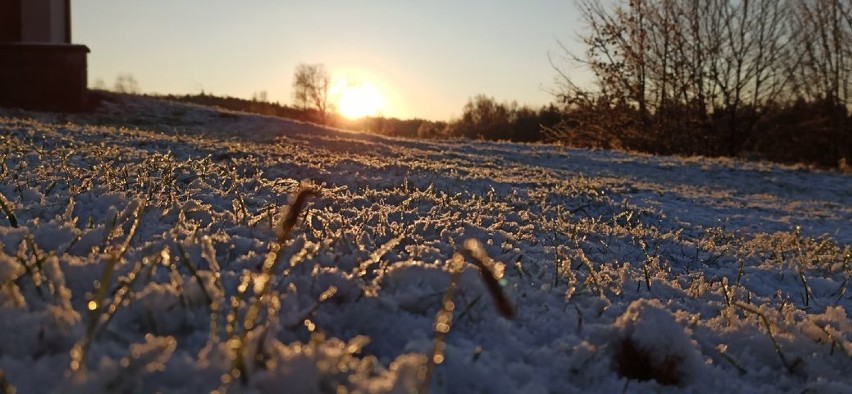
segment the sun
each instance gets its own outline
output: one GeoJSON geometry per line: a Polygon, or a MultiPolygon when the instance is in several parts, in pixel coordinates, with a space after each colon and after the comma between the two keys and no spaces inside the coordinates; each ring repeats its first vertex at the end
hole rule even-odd
{"type": "Polygon", "coordinates": [[[355,119],[370,116],[377,116],[383,109],[384,105],[384,101],[380,92],[371,84],[364,82],[347,83],[339,88],[337,104],[338,112],[343,116],[350,119],[355,119]]]}

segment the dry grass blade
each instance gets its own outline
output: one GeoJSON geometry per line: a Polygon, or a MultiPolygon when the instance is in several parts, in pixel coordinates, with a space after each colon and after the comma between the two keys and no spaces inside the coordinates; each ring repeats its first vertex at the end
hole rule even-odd
{"type": "Polygon", "coordinates": [[[373,252],[368,259],[360,263],[356,269],[355,273],[358,277],[362,277],[366,275],[368,270],[370,266],[379,262],[382,257],[398,245],[402,239],[401,236],[392,239],[373,252]]]}
{"type": "Polygon", "coordinates": [[[444,353],[445,343],[444,338],[452,328],[453,314],[455,307],[453,300],[464,264],[464,257],[456,252],[449,264],[450,278],[450,282],[448,288],[444,294],[442,300],[441,309],[436,315],[434,326],[435,337],[433,343],[433,348],[427,364],[426,369],[423,373],[422,387],[420,389],[420,393],[427,393],[435,367],[443,362],[445,358],[444,353]]]}
{"type": "Polygon", "coordinates": [[[166,363],[174,352],[177,346],[177,341],[172,337],[155,337],[148,333],[145,337],[145,343],[130,345],[129,354],[121,359],[119,363],[122,367],[120,371],[117,375],[106,381],[104,386],[107,392],[127,392],[133,387],[134,383],[132,379],[141,375],[164,369],[166,363]]]}
{"type": "Polygon", "coordinates": [[[812,292],[805,276],[805,268],[807,265],[801,243],[801,227],[797,226],[795,230],[795,248],[799,263],[796,268],[797,273],[803,288],[803,301],[806,308],[810,306],[810,300],[812,297],[812,292]]]}
{"type": "Polygon", "coordinates": [[[742,302],[736,301],[734,305],[746,311],[756,315],[760,318],[774,347],[774,348],[782,363],[790,374],[794,373],[795,368],[801,360],[797,359],[794,363],[790,363],[785,356],[780,347],[773,334],[772,335],[771,325],[765,314],[759,310],[742,302]]]}
{"type": "Polygon", "coordinates": [[[77,372],[85,369],[85,363],[89,347],[94,340],[98,332],[103,328],[102,317],[107,310],[105,307],[105,302],[108,290],[111,284],[113,274],[117,265],[121,261],[137,231],[144,209],[144,205],[141,200],[133,212],[133,221],[128,232],[126,239],[120,245],[117,250],[113,249],[102,273],[100,280],[96,282],[95,293],[87,304],[89,316],[85,337],[72,348],[70,368],[71,372],[77,372]]]}
{"type": "Polygon", "coordinates": [[[6,215],[11,227],[16,228],[18,227],[18,221],[11,208],[13,205],[8,201],[4,195],[0,194],[0,207],[6,215]]]}
{"type": "Polygon", "coordinates": [[[211,301],[209,305],[210,313],[210,343],[216,343],[219,339],[219,323],[220,309],[224,302],[224,286],[221,280],[221,270],[217,260],[215,248],[210,237],[202,237],[202,259],[206,261],[213,276],[213,282],[218,294],[216,297],[211,297],[211,301]]]}
{"type": "Polygon", "coordinates": [[[288,329],[294,329],[300,326],[303,326],[307,327],[309,332],[313,332],[315,330],[310,327],[316,327],[310,321],[314,316],[321,305],[337,296],[338,288],[335,286],[331,286],[320,294],[316,303],[294,323],[287,326],[288,329]]]}
{"type": "MultiPolygon", "coordinates": [[[[838,342],[838,337],[842,342],[842,334],[838,335],[835,335],[830,328],[829,324],[821,325],[814,322],[810,322],[817,328],[826,335],[826,337],[830,343],[830,355],[834,355],[836,349],[847,350],[839,340],[838,342]]],[[[848,356],[852,357],[852,352],[847,351],[848,356]]]]}
{"type": "MultiPolygon", "coordinates": [[[[227,319],[229,324],[226,331],[235,353],[234,365],[229,373],[224,377],[226,381],[240,380],[243,384],[247,384],[249,376],[248,365],[244,359],[244,354],[248,336],[248,332],[258,327],[263,304],[267,299],[275,281],[274,275],[281,260],[281,252],[294,227],[295,227],[309,197],[317,194],[316,190],[304,181],[301,188],[286,209],[280,223],[276,226],[277,242],[272,243],[261,267],[261,274],[256,278],[245,277],[238,289],[238,299],[232,298],[232,312],[227,319]],[[243,299],[250,282],[255,282],[254,287],[254,295],[243,318],[242,330],[240,335],[236,335],[236,322],[239,299],[243,299]]],[[[330,297],[321,298],[321,302],[330,297]]]]}
{"type": "MultiPolygon", "coordinates": [[[[638,242],[646,258],[642,266],[644,278],[647,290],[650,292],[651,290],[651,280],[650,276],[649,265],[653,263],[655,259],[655,257],[648,253],[648,247],[645,241],[639,238],[638,242]]],[[[655,249],[654,255],[656,255],[656,251],[655,249]]]]}
{"type": "Polygon", "coordinates": [[[0,370],[0,394],[16,394],[17,392],[16,388],[6,379],[5,371],[0,370]]]}
{"type": "Polygon", "coordinates": [[[735,368],[736,368],[740,375],[745,375],[748,371],[732,358],[728,353],[727,349],[727,345],[719,344],[716,349],[719,354],[730,364],[735,368]]]}
{"type": "Polygon", "coordinates": [[[136,282],[140,279],[143,268],[149,267],[152,269],[156,261],[148,261],[146,258],[138,261],[127,275],[118,280],[119,287],[115,292],[112,301],[106,309],[104,316],[100,318],[101,323],[97,329],[92,333],[93,338],[97,338],[102,330],[110,323],[117,312],[132,296],[133,293],[132,288],[136,282]]]}
{"type": "Polygon", "coordinates": [[[502,278],[502,272],[498,272],[497,265],[487,254],[483,247],[478,241],[470,239],[464,242],[465,251],[469,254],[480,273],[481,277],[493,299],[498,310],[502,316],[510,319],[514,317],[515,313],[514,308],[508,298],[503,291],[500,281],[502,278]]]}
{"type": "Polygon", "coordinates": [[[24,269],[27,277],[30,278],[37,293],[40,297],[44,297],[43,285],[46,280],[41,269],[42,265],[37,253],[32,237],[28,236],[24,242],[23,241],[18,250],[17,260],[24,269]],[[27,250],[29,250],[34,260],[31,265],[28,257],[27,259],[27,250]]]}
{"type": "Polygon", "coordinates": [[[176,245],[181,256],[180,262],[191,274],[196,281],[202,294],[203,295],[208,306],[211,306],[213,303],[213,298],[209,294],[206,288],[203,280],[200,276],[196,268],[192,266],[189,256],[184,247],[175,239],[175,245],[176,245]]]}
{"type": "Polygon", "coordinates": [[[317,190],[303,181],[300,191],[291,201],[285,211],[280,223],[277,227],[277,232],[278,242],[282,243],[286,240],[298,221],[299,214],[301,213],[308,198],[317,194],[317,190]]]}

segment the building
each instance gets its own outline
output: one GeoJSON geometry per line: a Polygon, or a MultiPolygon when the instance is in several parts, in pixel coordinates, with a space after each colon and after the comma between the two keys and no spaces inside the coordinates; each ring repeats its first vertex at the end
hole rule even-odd
{"type": "Polygon", "coordinates": [[[89,49],[84,45],[71,45],[71,20],[70,0],[0,0],[0,106],[59,111],[78,111],[86,108],[88,99],[87,84],[87,56],[89,49]]]}

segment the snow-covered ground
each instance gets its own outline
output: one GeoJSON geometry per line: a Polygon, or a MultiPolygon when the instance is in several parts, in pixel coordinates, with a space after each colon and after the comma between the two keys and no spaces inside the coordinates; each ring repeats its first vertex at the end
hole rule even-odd
{"type": "Polygon", "coordinates": [[[836,173],[721,159],[659,157],[548,146],[468,141],[428,142],[349,133],[280,120],[136,98],[111,97],[97,113],[75,116],[0,110],[0,306],[0,391],[14,387],[21,393],[59,393],[348,392],[566,393],[571,392],[852,392],[852,177],[836,173]]]}

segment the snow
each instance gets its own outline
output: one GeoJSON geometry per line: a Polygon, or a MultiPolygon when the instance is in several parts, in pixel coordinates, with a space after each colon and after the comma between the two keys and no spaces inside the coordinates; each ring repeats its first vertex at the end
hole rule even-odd
{"type": "Polygon", "coordinates": [[[0,367],[7,385],[23,393],[173,392],[455,392],[524,393],[575,392],[852,392],[852,283],[852,177],[800,167],[726,159],[660,157],[622,152],[575,150],[556,146],[459,140],[432,142],[358,134],[289,121],[140,98],[111,96],[93,114],[65,115],[0,109],[0,196],[10,215],[0,211],[0,367]],[[312,189],[292,231],[283,226],[292,199],[302,188],[312,189]],[[495,299],[504,295],[514,307],[515,317],[500,315],[495,299]],[[502,289],[490,291],[478,266],[489,267],[502,289]],[[443,300],[452,284],[456,285],[450,305],[443,300]],[[429,365],[439,348],[441,363],[429,365]]]}

